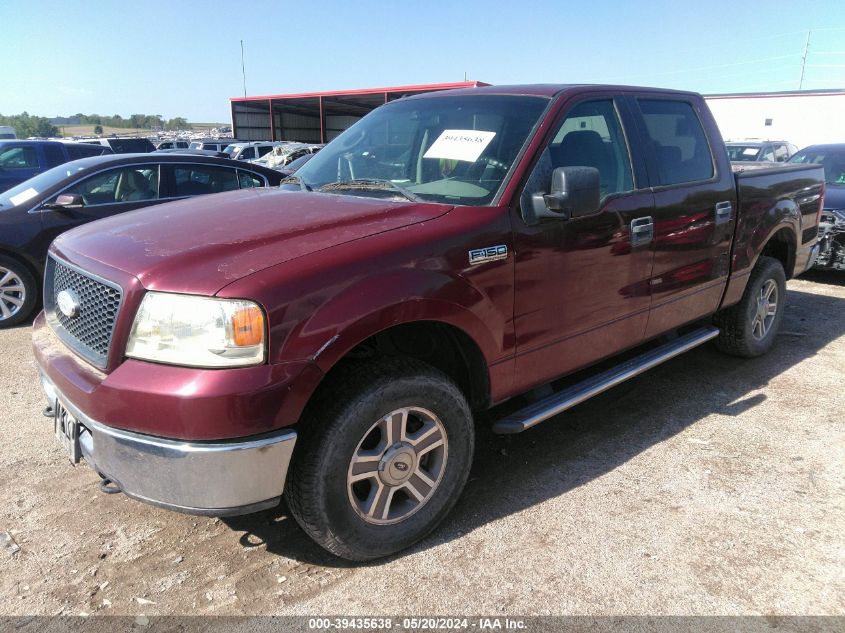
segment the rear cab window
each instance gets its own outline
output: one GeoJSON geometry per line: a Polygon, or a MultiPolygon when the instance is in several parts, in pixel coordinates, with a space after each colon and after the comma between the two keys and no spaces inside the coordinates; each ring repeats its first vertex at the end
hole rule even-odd
{"type": "Polygon", "coordinates": [[[645,124],[645,133],[652,150],[656,172],[652,177],[658,185],[667,186],[710,180],[715,174],[712,153],[704,129],[691,103],[681,100],[638,98],[637,102],[645,124]]]}

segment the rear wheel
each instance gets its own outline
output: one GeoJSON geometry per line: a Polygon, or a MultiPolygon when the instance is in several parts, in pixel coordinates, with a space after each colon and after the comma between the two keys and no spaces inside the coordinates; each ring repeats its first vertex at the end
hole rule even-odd
{"type": "Polygon", "coordinates": [[[785,275],[782,265],[777,259],[761,256],[751,274],[743,296],[739,303],[717,314],[714,321],[721,330],[716,342],[720,350],[730,354],[749,358],[759,356],[767,352],[773,345],[780,327],[786,298],[785,275]]]}
{"type": "Polygon", "coordinates": [[[365,560],[386,556],[409,546],[433,530],[453,507],[467,480],[474,447],[474,433],[469,405],[454,383],[438,370],[413,359],[387,359],[351,365],[338,372],[323,391],[323,397],[307,416],[288,480],[286,495],[289,507],[300,525],[317,543],[338,556],[352,560],[365,560]]]}
{"type": "Polygon", "coordinates": [[[37,285],[35,279],[26,266],[17,260],[4,256],[0,256],[0,328],[10,327],[21,323],[31,315],[37,302],[37,285]]]}

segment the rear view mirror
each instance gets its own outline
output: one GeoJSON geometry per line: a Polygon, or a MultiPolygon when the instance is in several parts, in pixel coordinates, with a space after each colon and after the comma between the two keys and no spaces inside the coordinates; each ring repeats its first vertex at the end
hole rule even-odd
{"type": "Polygon", "coordinates": [[[78,194],[63,194],[58,196],[54,202],[43,205],[45,209],[57,210],[79,208],[85,205],[82,196],[78,194]]]}
{"type": "Polygon", "coordinates": [[[550,190],[548,194],[536,193],[531,196],[532,215],[537,219],[546,218],[565,220],[593,214],[599,210],[600,196],[600,183],[598,170],[592,167],[578,166],[556,167],[552,173],[550,190]]]}

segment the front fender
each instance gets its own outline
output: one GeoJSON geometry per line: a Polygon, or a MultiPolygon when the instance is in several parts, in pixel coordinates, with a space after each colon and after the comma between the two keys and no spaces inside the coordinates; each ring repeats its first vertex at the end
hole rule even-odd
{"type": "Polygon", "coordinates": [[[372,275],[348,286],[325,302],[306,319],[292,329],[279,353],[280,357],[312,360],[324,371],[328,371],[338,360],[367,338],[396,325],[422,321],[436,321],[451,325],[463,331],[478,345],[488,365],[502,357],[507,325],[504,317],[490,299],[464,279],[438,271],[413,268],[404,268],[372,275]]]}
{"type": "Polygon", "coordinates": [[[270,363],[309,361],[326,371],[359,343],[395,325],[432,320],[455,327],[473,341],[491,372],[491,390],[504,389],[509,380],[507,359],[512,358],[514,345],[513,320],[513,285],[514,263],[511,256],[483,263],[469,263],[470,249],[502,244],[508,253],[512,252],[508,209],[494,207],[476,207],[456,210],[436,219],[388,231],[328,248],[255,273],[227,286],[218,296],[258,300],[267,312],[269,326],[268,357],[270,363]]]}

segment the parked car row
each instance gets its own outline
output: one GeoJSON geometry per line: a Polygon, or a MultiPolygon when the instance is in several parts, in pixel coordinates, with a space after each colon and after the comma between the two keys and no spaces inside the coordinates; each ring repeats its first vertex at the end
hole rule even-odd
{"type": "Polygon", "coordinates": [[[0,140],[0,193],[31,178],[36,175],[58,165],[81,158],[112,153],[112,149],[103,145],[94,146],[82,143],[68,143],[56,141],[24,140],[0,140]]]}
{"type": "Polygon", "coordinates": [[[38,303],[48,246],[62,232],[85,223],[134,210],[194,196],[261,187],[277,186],[283,177],[279,172],[258,166],[212,157],[160,152],[143,154],[115,154],[72,161],[50,169],[0,194],[0,327],[12,326],[29,318],[38,303]]]}

